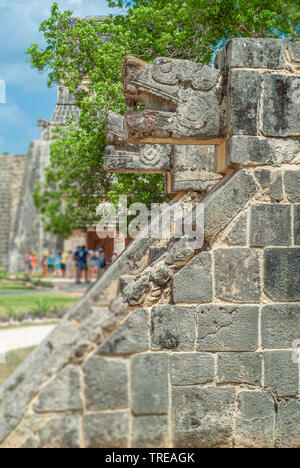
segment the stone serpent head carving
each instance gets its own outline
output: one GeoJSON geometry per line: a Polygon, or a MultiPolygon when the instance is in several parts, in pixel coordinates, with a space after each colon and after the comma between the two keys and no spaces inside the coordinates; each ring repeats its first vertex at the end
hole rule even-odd
{"type": "Polygon", "coordinates": [[[146,107],[140,111],[128,111],[125,115],[125,129],[128,143],[145,143],[198,144],[217,143],[222,139],[223,117],[221,102],[221,75],[218,70],[204,65],[185,60],[180,60],[165,58],[157,58],[151,65],[141,60],[133,57],[127,57],[124,64],[123,83],[125,99],[128,107],[134,107],[138,104],[146,107]]]}

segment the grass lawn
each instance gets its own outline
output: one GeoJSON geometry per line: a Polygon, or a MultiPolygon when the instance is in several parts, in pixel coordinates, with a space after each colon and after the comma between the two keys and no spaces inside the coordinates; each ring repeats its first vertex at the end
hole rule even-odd
{"type": "Polygon", "coordinates": [[[26,285],[28,284],[18,282],[14,282],[10,281],[12,282],[0,282],[0,292],[18,291],[29,290],[33,290],[34,288],[34,287],[26,285]]]}
{"type": "Polygon", "coordinates": [[[4,364],[0,363],[0,386],[2,386],[5,381],[21,363],[33,350],[36,347],[30,347],[28,348],[20,349],[11,351],[6,354],[6,363],[4,364]]]}
{"type": "Polygon", "coordinates": [[[70,298],[67,293],[63,295],[52,293],[40,293],[33,294],[27,293],[29,294],[20,294],[4,295],[0,296],[0,315],[4,316],[8,315],[7,311],[12,309],[16,312],[21,313],[32,312],[38,308],[42,304],[48,307],[58,307],[61,309],[67,309],[72,307],[77,301],[80,296],[74,297],[74,293],[70,298]]]}

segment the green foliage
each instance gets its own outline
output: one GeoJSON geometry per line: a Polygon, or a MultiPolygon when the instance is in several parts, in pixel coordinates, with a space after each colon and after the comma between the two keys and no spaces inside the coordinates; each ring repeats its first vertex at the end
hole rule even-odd
{"type": "Polygon", "coordinates": [[[108,174],[103,171],[103,156],[106,144],[105,135],[105,116],[108,109],[121,113],[125,110],[121,81],[123,61],[126,55],[134,55],[151,62],[156,56],[167,56],[209,63],[216,50],[233,37],[263,37],[285,35],[296,35],[299,31],[299,1],[261,0],[169,0],[107,0],[109,7],[124,8],[124,14],[109,17],[105,22],[70,20],[71,12],[60,12],[57,3],[53,4],[50,18],[42,23],[40,29],[46,39],[46,48],[41,48],[35,43],[28,49],[29,59],[33,67],[40,71],[48,71],[48,85],[52,86],[62,80],[77,99],[77,104],[81,111],[79,122],[71,121],[63,134],[57,128],[57,138],[51,146],[51,164],[46,171],[46,182],[35,187],[35,204],[43,212],[46,229],[66,237],[76,228],[81,228],[96,221],[95,211],[99,203],[104,200],[116,201],[119,194],[130,194],[131,201],[149,203],[163,201],[163,177],[159,175],[108,174]],[[87,76],[90,80],[88,93],[79,86],[87,76]]]}

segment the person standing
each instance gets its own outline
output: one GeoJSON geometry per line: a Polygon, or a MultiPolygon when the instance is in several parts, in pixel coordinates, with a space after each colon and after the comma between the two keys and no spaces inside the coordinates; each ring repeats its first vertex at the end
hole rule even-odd
{"type": "Polygon", "coordinates": [[[65,278],[66,276],[67,264],[69,256],[68,253],[64,252],[62,254],[61,269],[62,277],[65,278]]]}
{"type": "Polygon", "coordinates": [[[48,272],[53,278],[54,270],[54,257],[52,252],[50,252],[47,258],[47,264],[48,272]]]}
{"type": "Polygon", "coordinates": [[[38,260],[36,254],[33,252],[31,252],[31,258],[32,270],[32,274],[34,277],[37,271],[38,264],[38,260]]]}
{"type": "Polygon", "coordinates": [[[79,246],[74,254],[76,263],[76,283],[79,284],[80,282],[81,277],[81,273],[84,272],[85,280],[86,285],[88,282],[88,265],[87,261],[89,253],[84,246],[81,247],[79,246]]]}
{"type": "Polygon", "coordinates": [[[47,273],[48,271],[47,266],[47,262],[48,252],[44,252],[42,258],[41,262],[42,268],[42,278],[43,278],[47,277],[47,273]]]}
{"type": "Polygon", "coordinates": [[[25,263],[27,267],[29,277],[31,278],[32,274],[32,252],[29,252],[29,253],[25,259],[25,263]]]}
{"type": "Polygon", "coordinates": [[[60,252],[54,256],[55,264],[56,273],[56,277],[61,277],[61,270],[62,256],[60,252]]]}

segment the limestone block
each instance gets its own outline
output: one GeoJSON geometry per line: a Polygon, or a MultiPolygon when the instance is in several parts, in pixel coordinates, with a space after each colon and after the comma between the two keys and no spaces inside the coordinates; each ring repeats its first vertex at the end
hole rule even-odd
{"type": "Polygon", "coordinates": [[[218,381],[221,383],[245,383],[255,385],[261,385],[262,375],[262,353],[254,353],[244,352],[242,353],[219,353],[217,361],[218,367],[218,381]]]}
{"type": "Polygon", "coordinates": [[[250,245],[254,247],[275,246],[287,246],[291,245],[292,234],[291,231],[292,209],[292,205],[266,204],[256,204],[251,206],[250,231],[250,245]]]}
{"type": "Polygon", "coordinates": [[[286,43],[282,39],[264,38],[234,38],[227,43],[216,56],[215,63],[218,69],[222,69],[225,64],[230,67],[269,69],[277,69],[284,68],[284,54],[286,47],[286,43]]]}
{"type": "Polygon", "coordinates": [[[258,307],[254,306],[226,306],[210,305],[208,306],[200,306],[198,316],[198,332],[197,351],[255,351],[258,346],[258,307]]]}
{"type": "Polygon", "coordinates": [[[194,385],[201,384],[213,381],[215,375],[213,354],[208,353],[175,353],[171,355],[170,361],[170,365],[171,385],[194,385]]]}
{"type": "Polygon", "coordinates": [[[227,239],[230,244],[232,245],[241,246],[245,246],[247,241],[247,214],[243,214],[243,215],[239,217],[227,235],[227,239]]]}
{"type": "Polygon", "coordinates": [[[205,236],[210,239],[212,239],[229,224],[244,206],[249,199],[257,192],[257,186],[252,176],[244,170],[236,172],[230,177],[225,179],[223,183],[218,190],[213,191],[208,194],[203,201],[204,205],[205,229],[205,236]]]}
{"type": "Polygon", "coordinates": [[[300,201],[300,170],[294,171],[296,170],[286,170],[285,173],[284,182],[285,180],[285,189],[287,193],[288,198],[291,202],[295,202],[299,203],[300,201]]]}
{"type": "Polygon", "coordinates": [[[300,448],[300,401],[295,399],[296,400],[282,401],[279,403],[278,414],[278,426],[277,437],[278,435],[277,444],[278,448],[300,448]]]}
{"type": "Polygon", "coordinates": [[[233,425],[233,416],[235,397],[235,391],[234,387],[210,387],[204,388],[188,386],[186,387],[173,387],[172,392],[172,418],[174,438],[174,444],[176,448],[198,448],[231,447],[230,439],[232,435],[233,425]]]}
{"type": "Polygon", "coordinates": [[[300,76],[288,76],[285,74],[272,74],[264,76],[264,93],[262,105],[262,130],[264,135],[277,137],[300,136],[300,108],[298,100],[298,94],[300,93],[296,90],[300,88],[300,76]]]}
{"type": "Polygon", "coordinates": [[[264,288],[267,294],[275,301],[296,301],[300,300],[300,248],[266,248],[264,256],[264,288]]]}
{"type": "Polygon", "coordinates": [[[235,135],[237,136],[232,136],[227,145],[226,152],[227,165],[237,165],[246,166],[251,164],[276,166],[283,163],[291,163],[300,153],[300,143],[295,139],[268,138],[260,136],[249,136],[235,135]]]}
{"type": "Polygon", "coordinates": [[[171,183],[170,192],[178,192],[190,190],[205,191],[211,188],[215,185],[222,179],[222,175],[216,172],[216,159],[215,147],[211,145],[199,146],[192,145],[188,146],[182,145],[184,146],[175,146],[173,151],[172,158],[171,183]]]}
{"type": "Polygon", "coordinates": [[[79,418],[78,414],[66,414],[52,419],[42,427],[39,431],[40,444],[39,448],[80,448],[79,418]]]}
{"type": "Polygon", "coordinates": [[[139,151],[128,150],[124,149],[117,150],[110,146],[107,147],[105,152],[104,165],[105,170],[110,172],[127,173],[132,173],[136,172],[145,173],[163,173],[169,171],[171,164],[170,160],[171,156],[171,150],[169,145],[140,145],[139,151]]]}
{"type": "Polygon", "coordinates": [[[229,97],[229,107],[228,111],[229,115],[229,124],[231,131],[234,135],[258,135],[258,118],[259,100],[261,92],[262,79],[260,73],[254,71],[242,70],[232,70],[229,75],[230,86],[229,97]]]}
{"type": "Polygon", "coordinates": [[[123,360],[117,359],[110,359],[101,357],[91,356],[85,363],[83,367],[84,377],[84,389],[87,407],[91,411],[97,411],[101,410],[126,408],[128,404],[128,384],[127,365],[123,360]]]}
{"type": "Polygon", "coordinates": [[[110,354],[114,355],[121,354],[133,354],[131,353],[146,351],[149,347],[149,322],[148,324],[149,316],[148,310],[143,309],[137,309],[130,314],[129,316],[117,329],[97,350],[96,354],[101,355],[110,354]]]}
{"type": "Polygon", "coordinates": [[[271,304],[263,307],[262,312],[262,346],[267,349],[277,349],[284,348],[282,349],[292,348],[292,341],[299,339],[300,331],[300,304],[271,304]]]}
{"type": "Polygon", "coordinates": [[[194,350],[195,334],[196,307],[173,306],[167,305],[165,306],[155,306],[152,308],[151,325],[151,346],[152,350],[194,350]]]}
{"type": "Polygon", "coordinates": [[[237,447],[258,448],[274,448],[275,418],[275,408],[272,396],[268,392],[254,391],[243,391],[238,394],[238,406],[236,426],[236,434],[235,438],[237,447]]]}
{"type": "Polygon", "coordinates": [[[133,418],[132,427],[132,443],[134,448],[164,448],[168,446],[168,417],[164,415],[149,415],[145,416],[139,416],[133,418]]]}
{"type": "Polygon", "coordinates": [[[298,363],[293,362],[292,355],[292,351],[274,350],[274,351],[264,351],[265,375],[265,387],[273,391],[280,397],[298,396],[298,382],[299,376],[298,363]]]}
{"type": "Polygon", "coordinates": [[[250,302],[252,303],[259,302],[261,295],[260,267],[259,260],[259,253],[253,249],[241,248],[233,248],[229,249],[219,249],[214,252],[215,272],[215,284],[216,296],[222,299],[229,300],[233,302],[250,302]]]}
{"type": "Polygon", "coordinates": [[[85,444],[85,448],[127,448],[128,446],[129,422],[128,411],[122,412],[89,414],[85,414],[83,417],[83,428],[85,444]]]}
{"type": "Polygon", "coordinates": [[[63,411],[83,409],[83,403],[80,394],[80,377],[77,369],[72,366],[67,366],[48,383],[42,390],[34,407],[35,411],[40,412],[63,411]]]}
{"type": "Polygon", "coordinates": [[[169,360],[168,354],[164,353],[152,353],[147,354],[139,354],[132,357],[131,368],[132,410],[135,415],[158,414],[166,414],[168,411],[169,402],[168,398],[169,390],[168,378],[169,360]]]}
{"type": "Polygon", "coordinates": [[[212,299],[212,265],[211,254],[208,252],[202,252],[193,259],[173,277],[173,296],[175,303],[191,303],[210,302],[212,299]]]}

